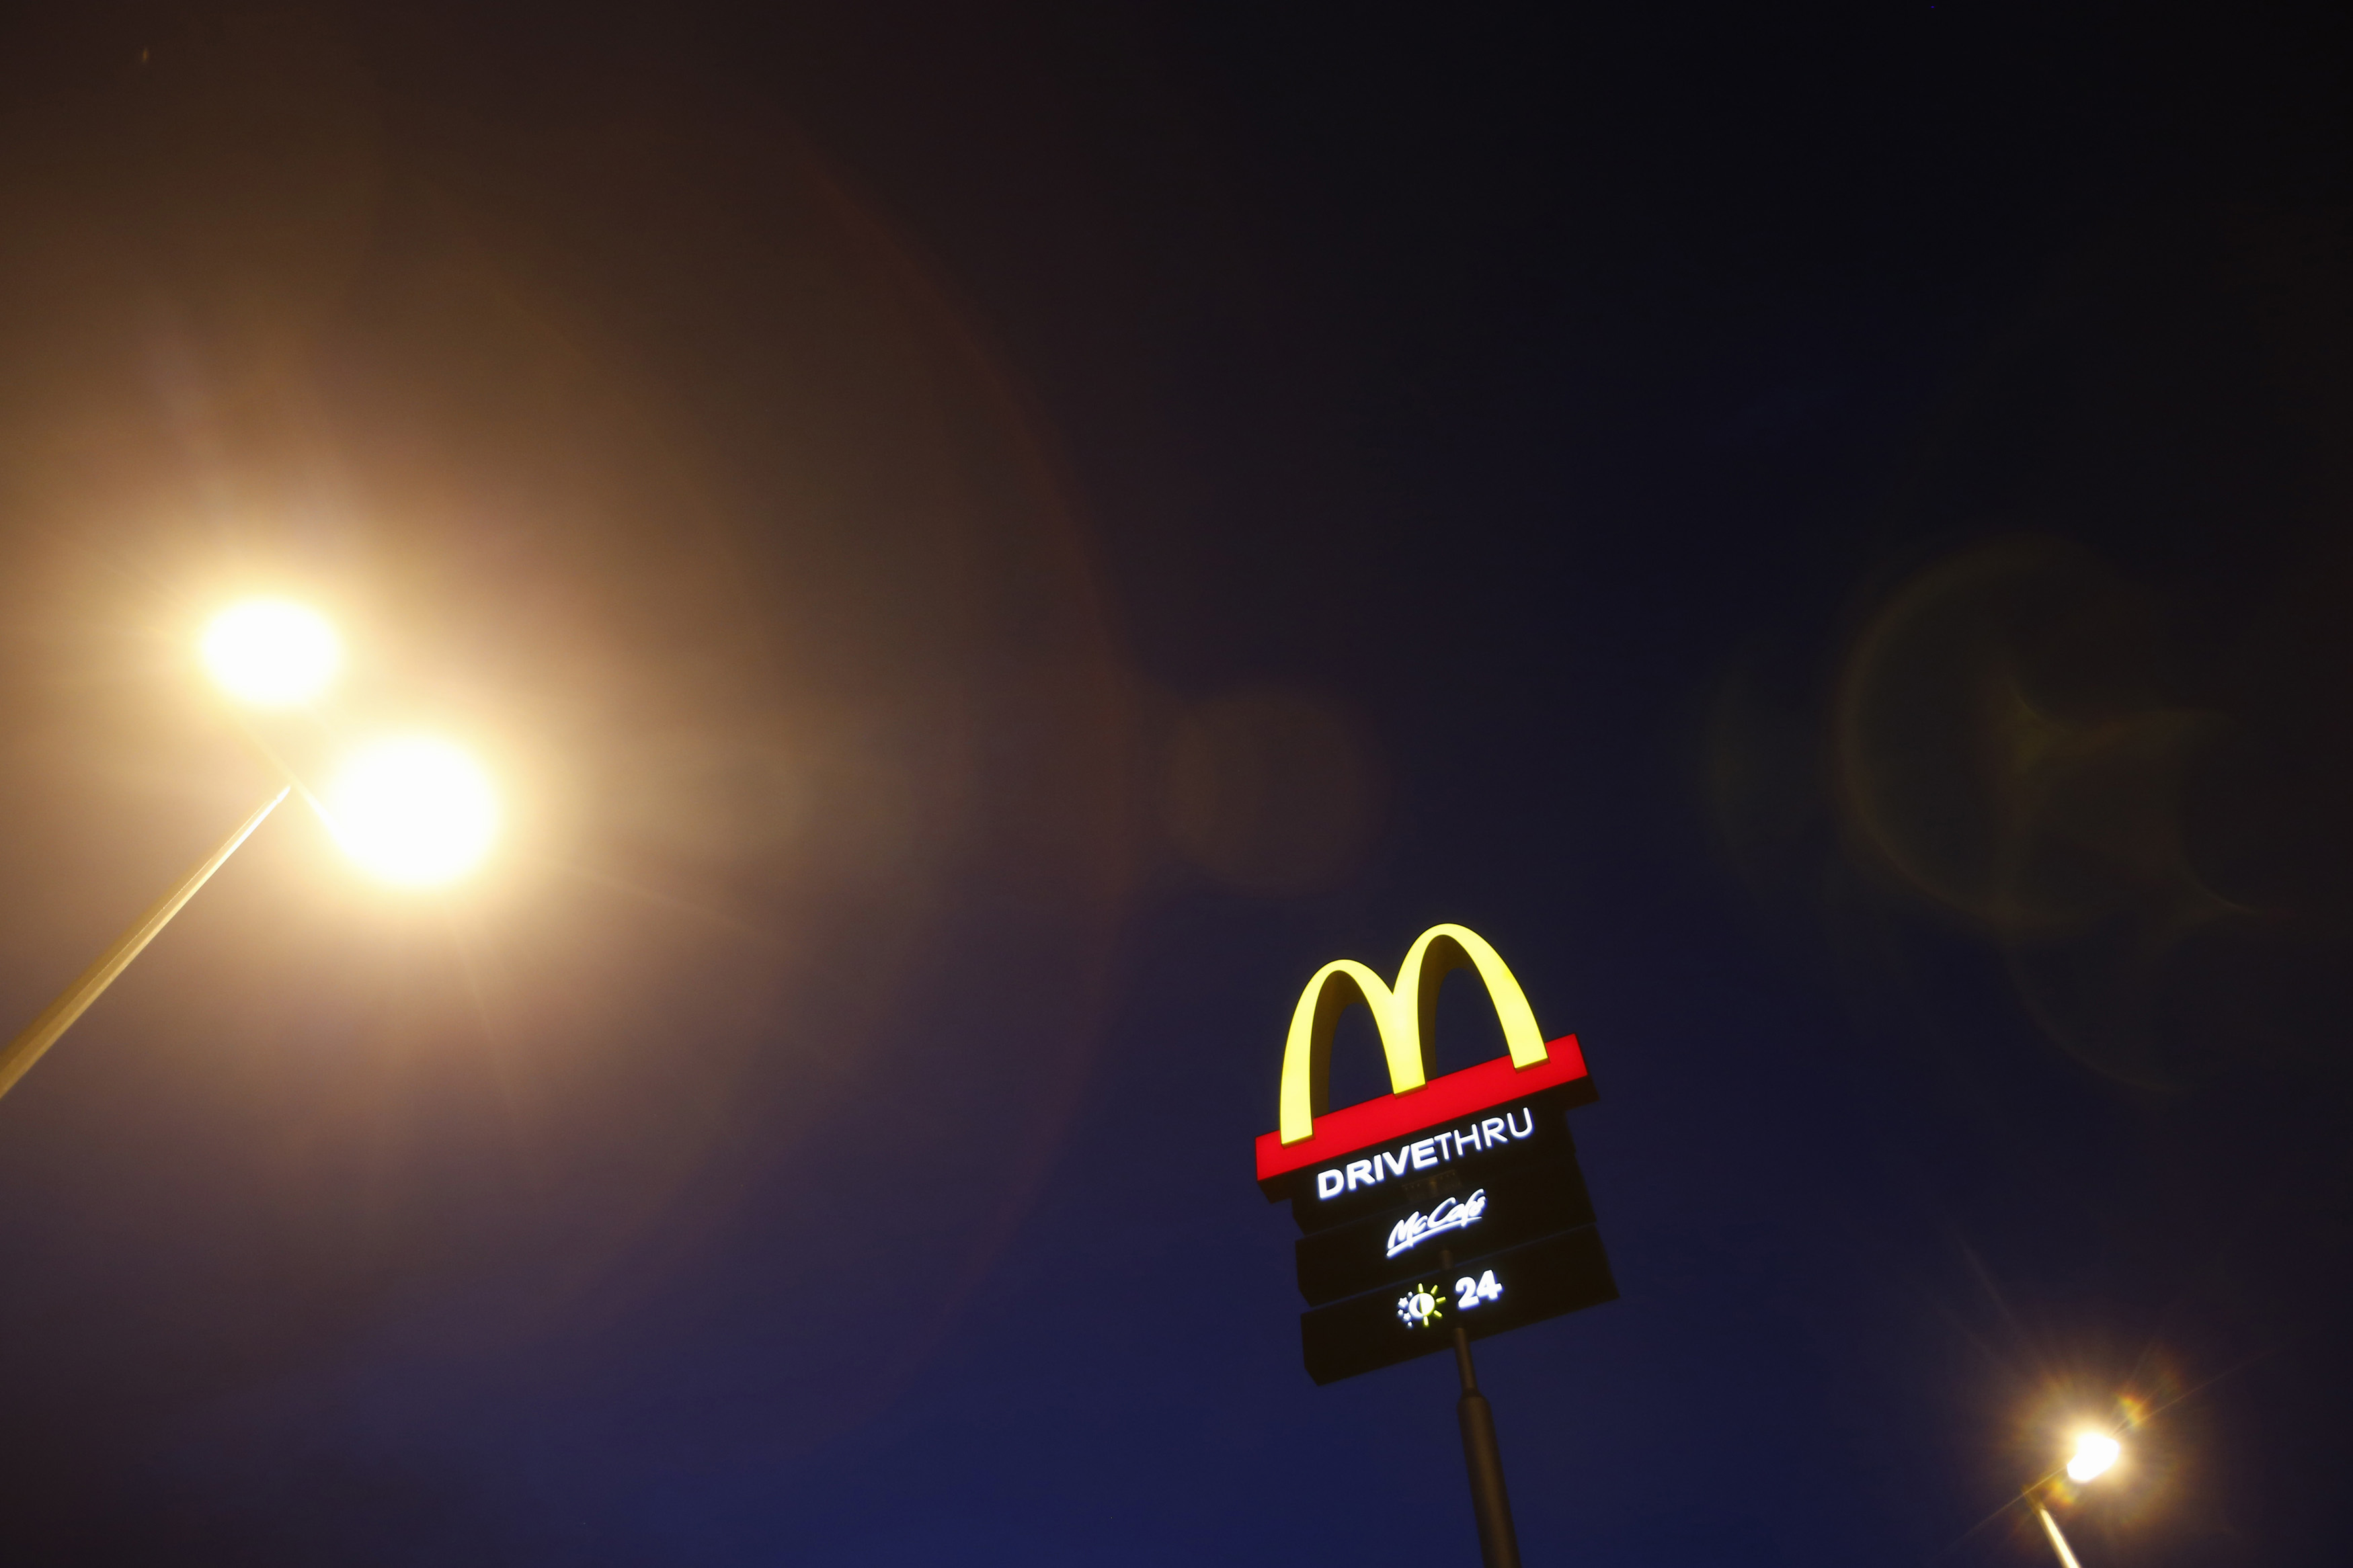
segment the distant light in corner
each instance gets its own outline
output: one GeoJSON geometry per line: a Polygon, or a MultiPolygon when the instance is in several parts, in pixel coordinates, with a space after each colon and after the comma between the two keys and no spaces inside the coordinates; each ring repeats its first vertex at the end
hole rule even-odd
{"type": "Polygon", "coordinates": [[[2121,1453],[2120,1444],[2112,1436],[2095,1433],[2087,1433],[2079,1436],[2075,1453],[2067,1463],[2066,1473],[2075,1482],[2087,1482],[2106,1471],[2116,1462],[2121,1453]]]}
{"type": "Polygon", "coordinates": [[[425,887],[452,880],[476,867],[488,852],[498,828],[498,802],[487,775],[467,753],[452,744],[427,737],[403,737],[376,742],[352,757],[330,785],[323,801],[330,828],[347,853],[372,873],[395,883],[425,887]]]}
{"type": "Polygon", "coordinates": [[[324,618],[302,605],[281,600],[258,599],[236,604],[215,617],[203,636],[202,653],[208,670],[216,681],[236,698],[261,706],[286,706],[307,700],[325,689],[342,662],[339,640],[324,618]]]}

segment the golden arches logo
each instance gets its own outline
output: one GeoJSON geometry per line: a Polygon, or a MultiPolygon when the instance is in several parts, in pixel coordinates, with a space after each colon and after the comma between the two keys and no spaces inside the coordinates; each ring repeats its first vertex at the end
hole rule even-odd
{"type": "Polygon", "coordinates": [[[1327,963],[1310,980],[1294,1011],[1284,1048],[1279,1102],[1280,1142],[1291,1145],[1312,1138],[1315,1119],[1328,1109],[1328,1072],[1334,1026],[1346,1007],[1359,1001],[1372,1013],[1382,1045],[1393,1094],[1419,1089],[1428,1081],[1430,1060],[1430,1037],[1440,981],[1452,969],[1472,968],[1482,981],[1499,1017],[1513,1066],[1523,1069],[1547,1060],[1547,1047],[1520,984],[1492,945],[1460,924],[1439,924],[1417,938],[1399,970],[1394,990],[1366,965],[1350,959],[1327,963]]]}

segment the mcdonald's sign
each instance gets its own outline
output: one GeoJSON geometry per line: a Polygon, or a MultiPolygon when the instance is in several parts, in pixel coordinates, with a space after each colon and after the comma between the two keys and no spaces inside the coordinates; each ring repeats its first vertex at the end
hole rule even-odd
{"type": "Polygon", "coordinates": [[[1613,1300],[1617,1295],[1567,1125],[1567,1110],[1598,1098],[1575,1035],[1546,1040],[1519,983],[1493,947],[1466,927],[1441,923],[1416,940],[1391,985],[1356,960],[1331,962],[1311,977],[1292,1016],[1282,1059],[1276,1129],[1255,1140],[1257,1180],[1269,1202],[1289,1201],[1302,1237],[1295,1243],[1306,1370],[1321,1384],[1449,1348],[1461,1337],[1482,1338],[1613,1300]],[[1440,982],[1454,970],[1471,969],[1482,983],[1504,1030],[1505,1056],[1431,1079],[1431,1028],[1440,982]],[[1346,1008],[1361,1003],[1372,1014],[1390,1079],[1389,1094],[1335,1110],[1327,1106],[1328,1068],[1335,1026],[1346,1008]]]}

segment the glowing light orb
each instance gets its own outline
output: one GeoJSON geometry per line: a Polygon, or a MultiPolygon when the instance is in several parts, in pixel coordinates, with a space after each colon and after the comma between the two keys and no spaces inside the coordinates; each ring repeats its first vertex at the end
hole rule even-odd
{"type": "Polygon", "coordinates": [[[209,625],[201,642],[204,659],[211,675],[225,689],[240,700],[262,706],[285,706],[304,701],[322,690],[341,665],[341,648],[332,628],[316,612],[286,601],[261,599],[240,603],[222,612],[209,625]]]}
{"type": "Polygon", "coordinates": [[[2116,1463],[2121,1453],[2120,1444],[2113,1437],[2102,1434],[2087,1433],[2079,1436],[2075,1453],[2067,1463],[2066,1473],[2074,1482],[2086,1482],[2104,1473],[2116,1463]]]}
{"type": "Polygon", "coordinates": [[[330,787],[323,803],[331,829],[346,851],[365,868],[389,881],[417,887],[447,882],[472,868],[487,855],[498,829],[498,805],[490,779],[466,752],[447,742],[426,737],[403,737],[375,743],[352,758],[330,787]]]}

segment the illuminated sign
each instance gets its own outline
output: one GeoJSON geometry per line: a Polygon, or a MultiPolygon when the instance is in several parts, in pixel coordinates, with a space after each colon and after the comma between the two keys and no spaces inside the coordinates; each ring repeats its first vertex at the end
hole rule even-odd
{"type": "Polygon", "coordinates": [[[1393,991],[1368,967],[1352,959],[1329,963],[1311,979],[1293,1012],[1282,1064],[1279,1101],[1279,1140],[1284,1146],[1309,1141],[1327,1094],[1329,1055],[1336,1019],[1348,1005],[1360,1001],[1372,1013],[1387,1060],[1394,1095],[1404,1095],[1424,1087],[1430,1059],[1429,1029],[1433,1020],[1440,981],[1452,968],[1473,967],[1486,986],[1504,1030],[1512,1066],[1521,1070],[1546,1060],[1547,1049],[1521,987],[1492,947],[1466,927],[1441,923],[1422,934],[1409,952],[1393,991]]]}
{"type": "Polygon", "coordinates": [[[1325,1201],[1362,1186],[1377,1185],[1388,1178],[1451,1162],[1457,1152],[1466,1154],[1506,1146],[1506,1140],[1530,1138],[1534,1132],[1533,1112],[1525,1112],[1525,1125],[1510,1117],[1493,1117],[1471,1123],[1462,1133],[1441,1130],[1432,1137],[1417,1140],[1399,1151],[1376,1152],[1371,1160],[1348,1161],[1345,1166],[1317,1173],[1316,1197],[1325,1201]]]}
{"type": "Polygon", "coordinates": [[[1270,1201],[1288,1200],[1303,1235],[1296,1247],[1299,1287],[1310,1308],[1301,1320],[1307,1370],[1322,1384],[1451,1346],[1458,1331],[1476,1339],[1616,1299],[1564,1111],[1596,1098],[1576,1037],[1545,1040],[1518,982],[1492,946],[1463,927],[1440,924],[1413,943],[1392,987],[1355,960],[1325,964],[1310,981],[1293,1012],[1282,1062],[1277,1129],[1255,1141],[1258,1183],[1270,1201]],[[1468,968],[1479,975],[1503,1025],[1505,1056],[1432,1079],[1429,1032],[1440,981],[1449,971],[1468,968]],[[1391,1093],[1335,1111],[1326,1105],[1330,1045],[1340,1013],[1361,1002],[1372,1013],[1388,1069],[1391,1093]]]}
{"type": "Polygon", "coordinates": [[[1261,1184],[1275,1196],[1313,1194],[1318,1216],[1356,1213],[1369,1204],[1388,1204],[1409,1181],[1442,1168],[1461,1169],[1467,1179],[1479,1180],[1538,1153],[1551,1154],[1562,1133],[1546,1128],[1536,1113],[1537,1100],[1533,1098],[1498,1107],[1495,1113],[1427,1131],[1417,1129],[1390,1142],[1331,1159],[1328,1163],[1261,1184]]]}
{"type": "Polygon", "coordinates": [[[1551,1160],[1515,1167],[1507,1177],[1467,1185],[1460,1176],[1444,1176],[1388,1195],[1388,1203],[1347,1223],[1309,1232],[1295,1242],[1296,1276],[1303,1298],[1311,1307],[1388,1285],[1417,1268],[1426,1276],[1441,1266],[1431,1262],[1441,1251],[1462,1257],[1506,1247],[1555,1232],[1593,1223],[1592,1206],[1571,1152],[1564,1150],[1551,1160]],[[1429,1230],[1396,1252],[1401,1227],[1410,1236],[1415,1215],[1427,1226],[1444,1204],[1455,1205],[1448,1218],[1465,1212],[1474,1193],[1481,1197],[1476,1219],[1454,1221],[1454,1228],[1429,1230]]]}
{"type": "Polygon", "coordinates": [[[1456,1281],[1456,1289],[1462,1310],[1471,1310],[1482,1303],[1499,1300],[1504,1289],[1497,1280],[1493,1269],[1490,1268],[1482,1272],[1475,1281],[1467,1275],[1456,1281]]]}
{"type": "Polygon", "coordinates": [[[1409,1328],[1428,1327],[1442,1316],[1445,1297],[1434,1294],[1431,1288],[1417,1284],[1406,1295],[1399,1297],[1397,1309],[1399,1320],[1409,1328]]]}
{"type": "MultiPolygon", "coordinates": [[[[1447,1297],[1434,1294],[1430,1287],[1417,1285],[1406,1295],[1399,1298],[1398,1305],[1398,1319],[1409,1327],[1428,1327],[1442,1317],[1447,1297]]],[[[1471,1310],[1482,1302],[1499,1300],[1504,1290],[1491,1268],[1475,1279],[1466,1275],[1455,1282],[1456,1298],[1461,1310],[1471,1310]]]]}
{"type": "Polygon", "coordinates": [[[1617,1292],[1597,1230],[1589,1226],[1456,1263],[1434,1279],[1426,1264],[1420,1276],[1408,1275],[1400,1283],[1312,1310],[1301,1319],[1306,1371],[1317,1384],[1326,1384],[1451,1348],[1456,1327],[1474,1341],[1615,1300],[1617,1292]],[[1427,1311],[1407,1311],[1427,1299],[1427,1311]]]}
{"type": "Polygon", "coordinates": [[[1394,1225],[1389,1233],[1384,1256],[1392,1258],[1439,1234],[1451,1230],[1467,1230],[1483,1217],[1488,1199],[1483,1188],[1464,1200],[1450,1197],[1441,1201],[1426,1217],[1418,1210],[1394,1225]]]}

